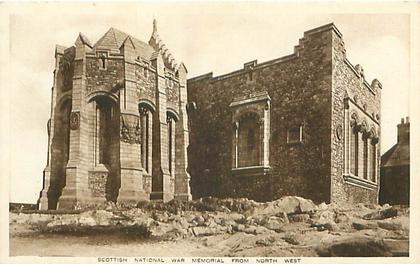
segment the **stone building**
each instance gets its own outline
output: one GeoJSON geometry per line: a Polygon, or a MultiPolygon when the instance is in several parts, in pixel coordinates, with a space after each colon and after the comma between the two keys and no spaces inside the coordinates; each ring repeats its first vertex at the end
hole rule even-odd
{"type": "Polygon", "coordinates": [[[395,145],[382,155],[381,160],[381,171],[380,169],[381,176],[379,202],[382,204],[388,203],[389,204],[402,204],[409,205],[410,191],[410,124],[409,119],[407,116],[406,119],[401,119],[401,123],[397,127],[398,131],[397,142],[395,145]]]}
{"type": "Polygon", "coordinates": [[[367,202],[378,203],[380,156],[380,121],[381,83],[376,79],[369,83],[365,78],[363,68],[359,65],[353,66],[347,58],[342,35],[332,23],[305,32],[293,54],[262,63],[255,61],[245,63],[243,68],[227,74],[215,77],[211,73],[196,77],[188,80],[188,108],[190,133],[189,168],[193,196],[246,197],[261,201],[276,199],[284,195],[298,195],[318,201],[345,203],[367,202]]]}
{"type": "Polygon", "coordinates": [[[154,20],[153,31],[148,44],[114,28],[109,29],[93,46],[84,34],[79,34],[74,46],[70,47],[56,46],[55,57],[54,83],[51,98],[51,117],[48,123],[48,161],[44,173],[43,187],[38,204],[41,209],[70,208],[81,205],[102,203],[106,201],[125,203],[135,203],[141,200],[157,199],[165,201],[174,199],[191,200],[187,167],[188,126],[186,112],[187,95],[186,84],[187,69],[183,63],[177,63],[159,36],[156,24],[154,20]]]}

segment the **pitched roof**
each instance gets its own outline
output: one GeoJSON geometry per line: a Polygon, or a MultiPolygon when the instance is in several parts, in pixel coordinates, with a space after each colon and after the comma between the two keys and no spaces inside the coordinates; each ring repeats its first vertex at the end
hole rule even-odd
{"type": "Polygon", "coordinates": [[[93,47],[91,43],[87,37],[82,33],[80,32],[79,34],[80,38],[82,41],[84,43],[90,47],[91,48],[93,47]]]}
{"type": "Polygon", "coordinates": [[[93,47],[95,49],[107,49],[115,51],[119,51],[120,48],[129,35],[132,40],[138,55],[146,59],[150,59],[150,58],[154,51],[154,49],[150,46],[144,42],[139,40],[136,38],[128,34],[117,29],[111,27],[95,44],[93,47]]]}
{"type": "Polygon", "coordinates": [[[391,166],[408,165],[410,162],[409,144],[396,144],[390,149],[385,153],[382,155],[381,160],[381,165],[382,167],[391,166]]]}

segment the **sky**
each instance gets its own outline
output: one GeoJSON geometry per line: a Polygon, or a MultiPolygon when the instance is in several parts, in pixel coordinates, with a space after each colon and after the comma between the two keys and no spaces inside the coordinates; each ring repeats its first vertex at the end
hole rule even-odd
{"type": "Polygon", "coordinates": [[[158,32],[178,62],[184,62],[189,72],[187,76],[192,77],[210,72],[215,76],[242,68],[244,63],[257,59],[261,62],[292,54],[293,48],[303,36],[303,32],[333,21],[343,35],[348,58],[353,65],[359,64],[363,66],[368,84],[376,77],[383,84],[381,120],[382,126],[381,152],[388,150],[396,141],[396,127],[401,118],[409,115],[410,59],[410,16],[403,13],[380,13],[368,8],[361,13],[348,12],[343,9],[312,6],[287,5],[273,2],[251,3],[216,2],[212,3],[159,3],[146,2],[138,4],[133,3],[121,5],[101,4],[66,5],[57,3],[24,6],[9,16],[8,81],[7,101],[9,110],[9,130],[2,130],[2,138],[6,134],[10,140],[8,144],[10,154],[9,161],[10,170],[9,179],[10,201],[35,203],[42,187],[42,172],[46,164],[47,154],[47,136],[46,123],[50,116],[51,88],[53,84],[54,54],[55,45],[73,46],[80,31],[85,34],[93,44],[112,26],[147,42],[151,34],[153,17],[158,20],[158,32]]]}

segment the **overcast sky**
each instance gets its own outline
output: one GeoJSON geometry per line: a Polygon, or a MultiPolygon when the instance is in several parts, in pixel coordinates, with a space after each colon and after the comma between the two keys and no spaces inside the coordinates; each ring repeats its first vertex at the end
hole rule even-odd
{"type": "Polygon", "coordinates": [[[14,141],[10,141],[10,200],[17,202],[35,202],[42,187],[42,172],[46,164],[47,150],[47,140],[46,123],[50,115],[50,100],[54,66],[54,50],[55,44],[70,46],[74,44],[79,32],[83,33],[94,43],[112,26],[147,42],[151,34],[153,16],[158,20],[158,31],[177,61],[185,63],[191,78],[212,71],[215,76],[242,68],[244,63],[256,59],[261,62],[291,54],[303,32],[333,21],[344,36],[348,59],[355,65],[362,64],[368,83],[377,77],[383,85],[381,122],[382,126],[381,152],[388,150],[396,141],[396,126],[402,117],[408,116],[408,95],[410,80],[410,16],[403,14],[353,14],[339,13],[337,8],[331,14],[324,8],[321,13],[317,8],[306,8],[306,12],[300,12],[303,7],[286,5],[275,3],[245,4],[219,3],[136,4],[112,6],[88,4],[75,8],[65,8],[56,4],[44,5],[40,8],[22,10],[17,14],[10,16],[9,77],[10,138],[14,141]]]}

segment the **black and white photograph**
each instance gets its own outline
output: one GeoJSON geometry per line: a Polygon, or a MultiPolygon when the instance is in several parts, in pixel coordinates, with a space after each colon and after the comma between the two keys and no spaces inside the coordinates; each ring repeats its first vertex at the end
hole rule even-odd
{"type": "Polygon", "coordinates": [[[420,2],[349,2],[221,1],[41,2],[0,2],[0,72],[1,124],[0,131],[1,161],[1,263],[371,263],[420,263],[419,190],[419,134],[420,12],[420,2]]]}

